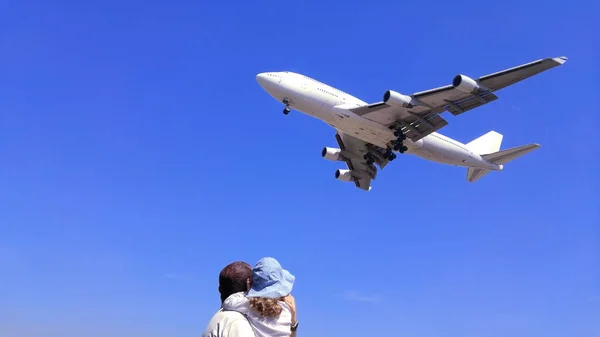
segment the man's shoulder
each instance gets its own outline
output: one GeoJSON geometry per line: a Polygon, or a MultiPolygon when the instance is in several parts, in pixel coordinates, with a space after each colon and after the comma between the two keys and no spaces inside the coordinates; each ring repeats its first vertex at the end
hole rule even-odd
{"type": "Polygon", "coordinates": [[[236,336],[243,337],[253,337],[255,336],[252,328],[244,315],[235,311],[219,310],[212,318],[202,336],[205,337],[232,337],[236,336]]]}
{"type": "Polygon", "coordinates": [[[230,310],[225,310],[221,309],[213,316],[213,320],[218,321],[234,321],[241,320],[246,321],[246,320],[245,316],[241,313],[236,311],[230,310]]]}

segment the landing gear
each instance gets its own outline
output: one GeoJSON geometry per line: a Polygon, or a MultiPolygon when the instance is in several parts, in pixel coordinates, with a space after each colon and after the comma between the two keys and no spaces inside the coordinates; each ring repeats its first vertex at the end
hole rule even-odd
{"type": "MultiPolygon", "coordinates": [[[[383,157],[390,161],[396,159],[396,154],[389,149],[384,153],[383,152],[383,157]]],[[[374,163],[375,161],[375,159],[371,153],[372,152],[368,152],[362,157],[367,161],[367,165],[370,165],[374,163]]]]}
{"type": "Polygon", "coordinates": [[[404,141],[406,139],[406,135],[402,133],[400,132],[402,131],[397,130],[395,131],[393,132],[395,133],[393,133],[395,137],[398,137],[398,141],[404,141]]]}
{"type": "MultiPolygon", "coordinates": [[[[405,134],[400,130],[396,129],[393,133],[396,138],[397,136],[397,140],[392,141],[392,149],[401,153],[407,152],[408,148],[403,143],[403,141],[407,138],[405,134]]],[[[388,151],[391,152],[391,150],[388,151]]]]}
{"type": "Polygon", "coordinates": [[[289,114],[289,113],[291,110],[290,106],[290,102],[288,98],[284,98],[282,102],[284,103],[285,107],[283,111],[284,116],[285,115],[289,114]]]}
{"type": "Polygon", "coordinates": [[[409,149],[401,142],[397,142],[399,143],[395,143],[393,147],[394,151],[399,151],[397,152],[403,153],[407,151],[409,149]]]}

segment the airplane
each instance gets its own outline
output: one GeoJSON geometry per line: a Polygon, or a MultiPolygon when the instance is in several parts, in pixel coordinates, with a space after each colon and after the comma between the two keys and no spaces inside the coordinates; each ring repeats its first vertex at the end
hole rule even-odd
{"type": "Polygon", "coordinates": [[[375,163],[382,169],[398,156],[393,152],[411,154],[434,162],[467,168],[467,182],[475,182],[492,171],[502,171],[505,164],[540,147],[537,143],[500,150],[503,136],[493,130],[465,144],[436,132],[449,123],[439,115],[446,111],[456,116],[499,99],[494,92],[550,69],[562,65],[568,60],[566,56],[541,59],[474,79],[462,74],[457,74],[449,85],[407,95],[391,90],[385,91],[381,102],[367,103],[343,91],[301,74],[289,71],[263,72],[256,75],[256,80],[265,91],[284,105],[285,116],[293,109],[325,122],[336,130],[335,138],[339,148],[326,147],[322,149],[321,156],[329,160],[346,162],[347,169],[338,169],[335,173],[335,179],[353,183],[361,190],[370,191],[378,172],[375,163]]]}

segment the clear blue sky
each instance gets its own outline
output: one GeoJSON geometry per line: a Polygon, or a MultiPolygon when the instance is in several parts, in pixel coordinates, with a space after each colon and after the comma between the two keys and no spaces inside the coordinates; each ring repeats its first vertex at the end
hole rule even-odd
{"type": "Polygon", "coordinates": [[[238,258],[254,264],[261,257],[274,256],[298,277],[295,288],[303,336],[361,336],[375,333],[418,337],[499,336],[589,337],[600,333],[600,249],[598,180],[600,43],[596,32],[600,6],[597,1],[454,1],[450,2],[246,1],[227,2],[187,1],[164,2],[130,1],[7,1],[0,5],[0,335],[10,337],[199,336],[219,304],[216,278],[221,267],[238,258]],[[373,103],[389,88],[406,94],[448,84],[457,72],[476,77],[538,59],[564,55],[570,58],[566,64],[499,92],[499,101],[457,117],[444,114],[450,124],[441,132],[466,143],[492,129],[504,134],[504,148],[538,141],[544,147],[473,184],[466,183],[466,170],[402,155],[381,173],[369,194],[334,179],[334,171],[344,165],[320,158],[322,146],[335,146],[334,130],[323,123],[294,111],[289,116],[254,80],[257,72],[287,70],[301,72],[373,103]]]}

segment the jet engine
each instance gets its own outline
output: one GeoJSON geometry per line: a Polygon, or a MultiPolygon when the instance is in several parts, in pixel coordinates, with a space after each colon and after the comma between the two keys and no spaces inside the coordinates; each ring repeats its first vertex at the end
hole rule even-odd
{"type": "Polygon", "coordinates": [[[475,93],[479,91],[480,90],[480,86],[472,79],[464,75],[459,74],[453,78],[452,85],[458,90],[468,93],[475,93]]]}
{"type": "Polygon", "coordinates": [[[399,106],[407,108],[411,108],[414,106],[411,104],[412,98],[408,96],[398,93],[394,91],[389,90],[384,93],[383,100],[384,103],[392,105],[399,106]]]}
{"type": "Polygon", "coordinates": [[[336,148],[324,147],[321,154],[325,158],[332,161],[339,161],[343,160],[341,157],[341,149],[336,148]]]}
{"type": "Polygon", "coordinates": [[[353,178],[350,170],[345,170],[338,169],[335,173],[335,178],[342,181],[348,182],[353,180],[353,178]]]}

